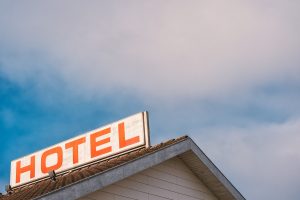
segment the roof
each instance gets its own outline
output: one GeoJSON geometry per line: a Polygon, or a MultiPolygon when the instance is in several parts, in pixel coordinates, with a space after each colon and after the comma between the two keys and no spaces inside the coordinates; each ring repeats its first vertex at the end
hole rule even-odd
{"type": "Polygon", "coordinates": [[[200,149],[188,136],[185,136],[167,141],[151,147],[138,150],[104,161],[100,161],[84,167],[70,171],[67,173],[57,176],[55,182],[49,178],[30,185],[26,185],[22,187],[14,188],[11,194],[0,196],[0,200],[17,200],[38,199],[42,200],[55,199],[76,199],[135,174],[160,163],[177,156],[182,159],[185,163],[220,200],[236,199],[241,200],[245,199],[240,193],[200,149]]]}

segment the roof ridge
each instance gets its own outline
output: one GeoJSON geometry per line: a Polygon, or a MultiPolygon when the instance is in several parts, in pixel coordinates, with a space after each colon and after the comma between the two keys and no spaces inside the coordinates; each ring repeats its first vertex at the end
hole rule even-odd
{"type": "Polygon", "coordinates": [[[27,198],[36,198],[40,196],[56,190],[61,188],[75,183],[84,179],[92,176],[96,174],[103,173],[111,169],[132,161],[165,148],[169,146],[185,140],[189,138],[189,136],[185,135],[174,139],[167,140],[156,145],[145,148],[137,149],[134,151],[130,152],[111,158],[104,160],[95,161],[89,165],[82,166],[82,168],[70,169],[68,173],[58,174],[56,182],[52,181],[48,178],[20,187],[16,187],[12,189],[12,193],[8,195],[8,193],[0,195],[0,200],[11,200],[18,199],[22,196],[28,195],[29,191],[33,195],[27,198]],[[34,189],[36,191],[30,191],[34,189]],[[45,186],[47,183],[48,187],[45,186]]]}

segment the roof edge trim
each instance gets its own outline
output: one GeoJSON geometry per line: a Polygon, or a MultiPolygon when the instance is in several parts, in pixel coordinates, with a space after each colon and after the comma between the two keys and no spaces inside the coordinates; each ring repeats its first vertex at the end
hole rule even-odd
{"type": "Polygon", "coordinates": [[[207,166],[210,171],[218,180],[231,194],[235,199],[240,200],[245,200],[245,198],[243,196],[235,187],[226,177],[211,160],[206,155],[198,146],[192,139],[188,139],[191,144],[191,149],[196,156],[207,166]]]}
{"type": "Polygon", "coordinates": [[[223,174],[212,162],[195,143],[191,138],[187,137],[185,139],[176,143],[165,147],[157,151],[152,152],[136,159],[115,167],[106,171],[102,173],[97,174],[74,183],[58,189],[39,197],[34,198],[40,200],[61,200],[59,199],[71,200],[79,198],[101,189],[111,184],[115,183],[140,172],[151,167],[159,164],[174,157],[179,156],[187,152],[192,152],[196,156],[198,161],[204,164],[209,170],[212,175],[215,176],[219,183],[224,186],[227,192],[231,194],[235,199],[240,200],[246,200],[241,194],[223,174]]]}

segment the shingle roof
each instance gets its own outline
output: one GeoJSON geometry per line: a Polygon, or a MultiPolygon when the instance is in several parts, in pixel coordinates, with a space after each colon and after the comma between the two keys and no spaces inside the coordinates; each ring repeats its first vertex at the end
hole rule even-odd
{"type": "Polygon", "coordinates": [[[80,181],[81,181],[94,175],[103,173],[109,170],[124,164],[140,158],[147,155],[165,148],[169,146],[188,139],[188,136],[183,136],[176,139],[173,139],[148,148],[145,148],[134,151],[121,156],[110,159],[109,160],[96,162],[92,164],[69,172],[61,175],[57,176],[55,181],[52,181],[50,178],[28,185],[22,187],[14,188],[11,193],[6,195],[0,196],[0,200],[25,200],[34,199],[44,195],[80,181]]]}

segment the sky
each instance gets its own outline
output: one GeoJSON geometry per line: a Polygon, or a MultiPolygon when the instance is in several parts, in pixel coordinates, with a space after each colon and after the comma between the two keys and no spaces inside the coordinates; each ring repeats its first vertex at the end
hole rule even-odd
{"type": "Polygon", "coordinates": [[[145,110],[149,111],[151,139],[151,144],[188,134],[245,197],[250,200],[281,199],[297,200],[300,198],[300,57],[300,1],[294,0],[281,1],[277,0],[237,0],[219,1],[213,0],[155,1],[75,1],[25,1],[17,3],[9,0],[0,0],[0,191],[4,192],[4,186],[9,183],[10,161],[106,124],[145,110]]]}

